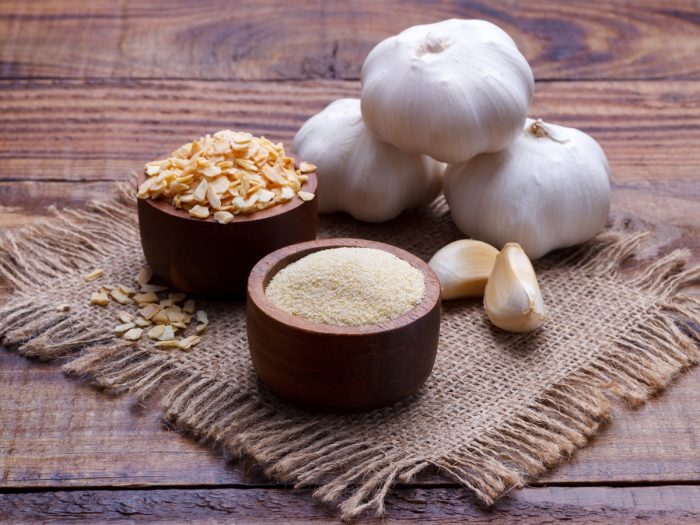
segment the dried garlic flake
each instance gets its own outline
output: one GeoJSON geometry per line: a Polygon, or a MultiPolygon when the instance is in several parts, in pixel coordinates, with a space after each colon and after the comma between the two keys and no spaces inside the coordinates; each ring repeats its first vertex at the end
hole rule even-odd
{"type": "Polygon", "coordinates": [[[84,276],[84,281],[86,282],[90,282],[95,280],[103,276],[105,270],[101,269],[97,269],[84,276]]]}
{"type": "Polygon", "coordinates": [[[133,321],[133,316],[129,313],[125,311],[117,311],[117,316],[121,323],[128,323],[133,321]]]}
{"type": "Polygon", "coordinates": [[[316,166],[308,162],[302,162],[300,165],[300,169],[301,173],[308,173],[315,172],[317,168],[316,166]]]}
{"type": "Polygon", "coordinates": [[[143,285],[148,283],[152,277],[153,273],[151,269],[147,267],[142,267],[139,272],[136,278],[136,282],[140,285],[143,285]]]}
{"type": "Polygon", "coordinates": [[[96,292],[91,295],[90,302],[92,304],[100,305],[101,306],[105,306],[109,304],[109,298],[106,293],[102,292],[96,292]]]}
{"type": "Polygon", "coordinates": [[[227,224],[237,214],[254,212],[290,200],[308,179],[306,174],[317,170],[314,165],[303,161],[297,170],[292,157],[287,156],[281,143],[274,143],[263,137],[256,137],[248,133],[223,130],[211,135],[207,135],[182,146],[165,159],[148,163],[145,167],[147,179],[139,186],[138,198],[161,198],[169,200],[174,207],[186,210],[193,218],[208,219],[212,213],[217,222],[227,224]]]}
{"type": "Polygon", "coordinates": [[[158,296],[153,292],[142,292],[134,295],[133,300],[139,304],[154,303],[158,302],[158,296]]]}
{"type": "Polygon", "coordinates": [[[149,330],[147,334],[150,339],[157,339],[161,337],[162,336],[165,329],[165,325],[155,325],[149,330]]]}
{"type": "Polygon", "coordinates": [[[128,304],[132,302],[130,298],[120,290],[116,289],[118,290],[111,290],[110,294],[114,300],[120,304],[124,305],[128,304]]]}
{"type": "Polygon", "coordinates": [[[218,223],[223,224],[227,224],[233,220],[234,219],[234,215],[229,212],[225,211],[218,211],[214,213],[214,218],[218,223]]]}
{"type": "Polygon", "coordinates": [[[197,336],[190,336],[188,337],[183,339],[179,341],[179,345],[177,346],[183,350],[189,350],[192,346],[196,345],[200,342],[200,338],[197,336]]]}
{"type": "Polygon", "coordinates": [[[173,339],[171,340],[159,341],[155,343],[156,348],[157,347],[167,347],[178,348],[179,346],[179,341],[173,339]]]}
{"type": "Polygon", "coordinates": [[[123,335],[124,339],[131,341],[135,341],[139,339],[143,331],[141,328],[133,328],[129,330],[123,335]]]}
{"type": "Polygon", "coordinates": [[[114,327],[113,332],[114,332],[121,335],[125,333],[135,327],[135,324],[132,322],[127,322],[114,327]]]}

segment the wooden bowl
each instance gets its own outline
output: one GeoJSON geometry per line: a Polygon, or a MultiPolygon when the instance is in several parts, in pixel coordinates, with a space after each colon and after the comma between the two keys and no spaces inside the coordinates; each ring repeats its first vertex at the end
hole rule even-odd
{"type": "MultiPolygon", "coordinates": [[[[317,198],[305,202],[296,196],[290,201],[246,215],[236,215],[233,221],[227,224],[217,223],[211,215],[208,219],[193,218],[184,210],[174,208],[168,201],[159,199],[138,199],[138,212],[141,241],[146,260],[154,273],[178,289],[201,297],[220,298],[244,297],[249,273],[257,261],[266,255],[284,246],[315,239],[317,222],[317,198]]],[[[317,188],[316,173],[308,173],[308,180],[301,186],[304,191],[315,193],[317,188]]],[[[137,182],[139,186],[147,177],[141,173],[137,182]]]]}
{"type": "Polygon", "coordinates": [[[248,283],[247,312],[247,331],[252,361],[260,379],[269,389],[284,399],[307,407],[335,411],[362,411],[389,405],[414,393],[425,381],[432,370],[438,345],[440,322],[440,288],[438,279],[428,265],[416,256],[391,245],[359,239],[328,239],[301,243],[277,250],[258,262],[251,272],[248,283]],[[290,314],[273,305],[265,295],[265,287],[279,270],[302,257],[320,250],[334,247],[364,247],[384,250],[406,261],[423,273],[426,286],[425,296],[418,305],[398,318],[374,325],[354,326],[335,326],[312,322],[290,314]]]}

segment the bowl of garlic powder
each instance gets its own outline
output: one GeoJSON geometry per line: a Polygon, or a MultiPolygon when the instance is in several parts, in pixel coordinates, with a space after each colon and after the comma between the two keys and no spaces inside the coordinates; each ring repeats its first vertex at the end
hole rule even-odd
{"type": "Polygon", "coordinates": [[[402,249],[382,243],[359,239],[327,239],[301,243],[283,248],[268,255],[253,268],[248,281],[247,330],[252,361],[260,379],[266,387],[284,399],[307,407],[332,411],[362,411],[390,405],[415,393],[430,375],[437,351],[440,321],[440,289],[438,279],[425,262],[402,249]]]}
{"type": "Polygon", "coordinates": [[[258,260],[277,248],[316,238],[317,210],[315,166],[305,162],[298,163],[284,149],[283,145],[248,133],[224,130],[183,145],[166,158],[148,163],[138,179],[138,210],[140,234],[145,257],[154,273],[178,289],[195,295],[212,298],[228,298],[244,295],[249,272],[258,260]]]}

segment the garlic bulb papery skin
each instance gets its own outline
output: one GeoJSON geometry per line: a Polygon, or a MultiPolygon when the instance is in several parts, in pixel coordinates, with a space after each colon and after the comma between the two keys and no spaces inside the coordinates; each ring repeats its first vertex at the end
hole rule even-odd
{"type": "Polygon", "coordinates": [[[499,251],[492,246],[482,242],[470,239],[462,239],[448,244],[436,252],[430,260],[428,264],[438,277],[441,288],[441,299],[445,300],[470,297],[483,297],[487,280],[490,275],[499,251]]]}
{"type": "Polygon", "coordinates": [[[552,250],[582,243],[592,238],[605,226],[610,206],[610,182],[608,161],[602,149],[594,139],[579,130],[528,119],[524,129],[515,141],[504,150],[496,153],[479,155],[466,163],[447,166],[444,179],[445,196],[455,224],[467,236],[484,241],[499,248],[508,242],[518,242],[531,259],[539,258],[552,250]]]}
{"type": "Polygon", "coordinates": [[[431,202],[441,190],[444,164],[422,155],[401,152],[393,146],[378,141],[367,129],[362,120],[359,99],[340,99],[332,103],[304,124],[294,138],[292,150],[304,160],[316,165],[319,188],[317,194],[319,212],[324,213],[343,211],[350,213],[356,219],[369,222],[383,222],[397,217],[402,211],[423,206],[431,202]]]}
{"type": "Polygon", "coordinates": [[[521,131],[534,90],[534,79],[532,70],[512,39],[497,26],[487,21],[450,19],[441,22],[411,27],[379,43],[366,58],[362,70],[362,113],[367,127],[381,140],[392,144],[403,151],[425,154],[441,161],[452,163],[463,162],[480,153],[497,151],[506,147],[521,131]]]}
{"type": "Polygon", "coordinates": [[[484,307],[491,322],[496,326],[504,330],[512,332],[528,332],[533,331],[540,327],[545,321],[545,308],[533,266],[520,246],[516,243],[507,243],[497,257],[493,268],[486,285],[484,296],[484,307]]]}

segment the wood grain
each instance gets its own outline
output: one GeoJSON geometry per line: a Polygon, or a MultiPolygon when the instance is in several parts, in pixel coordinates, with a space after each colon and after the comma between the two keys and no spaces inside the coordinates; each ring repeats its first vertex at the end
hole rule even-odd
{"type": "MultiPolygon", "coordinates": [[[[124,487],[163,485],[270,484],[249,461],[228,462],[215,450],[210,450],[158,423],[158,404],[153,400],[143,407],[125,398],[115,398],[63,375],[56,364],[37,363],[0,348],[0,488],[117,486],[124,487]]],[[[643,408],[633,411],[619,405],[615,405],[612,423],[595,438],[590,446],[577,452],[576,456],[543,479],[542,483],[568,484],[575,483],[615,483],[692,481],[700,479],[700,448],[696,445],[700,430],[700,393],[696,387],[700,374],[698,368],[678,379],[663,396],[650,400],[643,408]]],[[[423,483],[444,483],[444,479],[429,474],[420,478],[423,483]]]]}
{"type": "Polygon", "coordinates": [[[634,2],[612,0],[553,2],[545,0],[514,2],[507,0],[426,2],[393,0],[380,3],[369,0],[340,1],[304,0],[290,4],[281,0],[244,0],[232,4],[224,0],[176,1],[165,7],[157,0],[130,2],[64,0],[60,2],[11,0],[0,3],[0,77],[125,78],[175,78],[273,80],[324,78],[357,79],[365,56],[379,41],[412,25],[433,22],[448,18],[481,18],[494,22],[511,34],[528,58],[538,79],[569,79],[700,78],[700,20],[694,0],[641,0],[634,2]]]}
{"type": "MultiPolygon", "coordinates": [[[[181,144],[205,133],[228,127],[249,130],[289,144],[297,130],[307,118],[336,98],[358,95],[358,83],[321,81],[268,83],[179,81],[97,82],[59,81],[0,81],[0,180],[113,180],[127,177],[130,170],[140,170],[145,162],[171,151],[181,144]]],[[[700,188],[697,184],[697,167],[700,162],[700,81],[679,82],[563,82],[538,84],[531,115],[585,130],[601,143],[610,160],[614,185],[626,191],[638,191],[668,199],[670,205],[663,204],[664,212],[677,210],[680,217],[699,214],[700,188]]]]}
{"type": "MultiPolygon", "coordinates": [[[[386,519],[375,519],[368,515],[358,522],[375,524],[394,523],[559,523],[672,524],[696,524],[700,510],[700,486],[665,486],[653,487],[535,488],[511,493],[491,509],[484,509],[463,489],[431,488],[404,488],[396,490],[386,499],[386,519]]],[[[88,518],[90,523],[111,523],[125,519],[130,523],[279,523],[294,524],[316,522],[341,524],[332,510],[313,501],[309,490],[254,489],[242,490],[223,488],[214,490],[201,488],[188,490],[93,491],[87,490],[65,492],[0,494],[0,520],[8,522],[62,524],[88,518]]]]}

